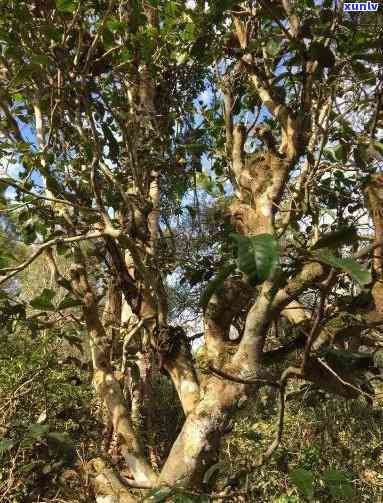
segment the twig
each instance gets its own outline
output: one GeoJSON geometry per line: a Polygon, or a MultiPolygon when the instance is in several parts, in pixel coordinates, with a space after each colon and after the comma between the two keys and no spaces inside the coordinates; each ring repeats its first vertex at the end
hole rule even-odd
{"type": "Polygon", "coordinates": [[[328,294],[333,283],[334,278],[336,277],[336,273],[335,269],[331,269],[328,277],[325,281],[322,289],[320,295],[320,302],[318,307],[317,314],[308,338],[307,341],[303,356],[302,365],[302,369],[305,369],[307,365],[309,359],[311,348],[316,339],[320,333],[320,325],[323,315],[326,298],[328,294]]]}
{"type": "Polygon", "coordinates": [[[376,397],[365,392],[363,390],[344,380],[321,358],[317,358],[317,361],[325,367],[330,373],[336,377],[338,381],[342,383],[345,386],[347,386],[353,389],[358,392],[358,393],[363,395],[366,396],[372,400],[374,400],[376,397]]]}
{"type": "Polygon", "coordinates": [[[283,433],[284,422],[285,404],[285,390],[288,378],[291,377],[302,377],[302,373],[301,369],[294,367],[288,367],[282,374],[281,378],[279,382],[279,407],[278,424],[276,436],[274,440],[268,448],[265,453],[262,454],[256,463],[256,466],[260,466],[264,464],[273,454],[280,444],[282,439],[283,433]]]}
{"type": "Polygon", "coordinates": [[[193,335],[187,338],[189,342],[190,342],[197,339],[202,337],[204,336],[204,332],[200,332],[200,333],[193,334],[193,335]]]}
{"type": "Polygon", "coordinates": [[[45,200],[53,203],[57,203],[61,204],[66,205],[87,211],[92,212],[97,212],[98,214],[98,209],[82,206],[63,199],[52,198],[40,195],[30,191],[26,189],[19,184],[15,180],[8,178],[0,178],[0,181],[5,184],[13,187],[19,190],[24,193],[32,196],[38,199],[45,200]]]}
{"type": "MultiPolygon", "coordinates": [[[[40,375],[43,373],[44,369],[41,369],[35,373],[32,377],[24,382],[14,391],[9,399],[2,404],[1,411],[2,411],[9,406],[7,405],[13,400],[20,397],[21,396],[19,393],[23,388],[29,384],[40,375]]],[[[28,390],[25,391],[28,392],[28,390]]]]}
{"type": "Polygon", "coordinates": [[[383,246],[383,240],[382,240],[362,250],[356,254],[356,258],[362,258],[369,255],[369,254],[377,248],[381,246],[383,246]]]}
{"type": "MultiPolygon", "coordinates": [[[[265,0],[260,0],[261,5],[267,12],[272,18],[274,22],[278,25],[285,35],[291,42],[295,42],[295,40],[294,36],[290,33],[277,16],[273,13],[273,8],[268,6],[267,2],[263,1],[265,0]]],[[[301,49],[300,45],[299,47],[298,45],[299,49],[301,49]]]]}
{"type": "Polygon", "coordinates": [[[85,75],[88,69],[91,57],[96,48],[98,42],[102,33],[107,20],[113,8],[114,4],[114,0],[110,0],[107,9],[101,22],[96,33],[91,45],[87,53],[84,66],[81,73],[85,75]]]}
{"type": "Polygon", "coordinates": [[[260,378],[252,379],[245,379],[231,375],[221,370],[216,368],[209,364],[209,370],[215,375],[240,384],[251,385],[257,385],[262,384],[280,388],[280,384],[278,382],[260,378]]]}
{"type": "Polygon", "coordinates": [[[262,454],[256,464],[259,466],[263,465],[265,461],[269,459],[281,443],[282,438],[283,434],[284,421],[285,405],[285,383],[281,384],[279,390],[279,407],[278,426],[276,436],[274,440],[270,445],[265,453],[262,454]]]}
{"type": "Polygon", "coordinates": [[[44,243],[25,261],[17,267],[0,269],[0,273],[5,273],[10,272],[10,274],[2,277],[0,275],[0,285],[7,281],[19,272],[23,270],[42,254],[44,250],[52,246],[63,243],[70,243],[103,237],[106,234],[102,232],[96,232],[87,234],[84,235],[74,236],[66,238],[58,237],[44,243]]]}
{"type": "Polygon", "coordinates": [[[2,96],[0,96],[0,108],[4,113],[8,122],[17,141],[21,143],[26,143],[23,138],[21,134],[21,132],[16,120],[12,114],[11,112],[8,104],[2,96]]]}

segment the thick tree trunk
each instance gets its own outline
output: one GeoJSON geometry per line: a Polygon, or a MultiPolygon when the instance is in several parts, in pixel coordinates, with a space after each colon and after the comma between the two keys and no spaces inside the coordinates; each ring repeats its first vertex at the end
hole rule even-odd
{"type": "Polygon", "coordinates": [[[148,483],[155,483],[157,476],[145,457],[141,439],[135,434],[119,382],[116,379],[109,358],[109,340],[98,315],[96,302],[88,281],[83,263],[83,257],[80,250],[76,250],[76,263],[72,264],[70,271],[72,288],[77,297],[83,300],[83,310],[90,339],[94,373],[93,381],[99,396],[104,402],[108,411],[115,432],[119,434],[122,440],[121,450],[128,466],[137,482],[148,483]]]}
{"type": "Polygon", "coordinates": [[[373,267],[374,283],[372,289],[372,295],[374,300],[376,312],[383,313],[383,231],[383,179],[382,175],[374,175],[366,190],[370,206],[370,212],[374,225],[375,230],[374,243],[375,247],[373,257],[373,267]]]}
{"type": "Polygon", "coordinates": [[[182,348],[175,360],[164,363],[164,367],[167,371],[176,389],[182,405],[183,410],[186,416],[195,408],[200,398],[200,389],[196,374],[191,361],[191,354],[185,354],[184,348],[182,348]]]}
{"type": "Polygon", "coordinates": [[[211,377],[207,383],[205,395],[197,406],[188,416],[180,434],[175,442],[159,477],[159,483],[170,486],[179,483],[185,487],[200,487],[203,476],[217,455],[221,438],[228,418],[235,409],[237,401],[243,395],[245,386],[211,377]]]}

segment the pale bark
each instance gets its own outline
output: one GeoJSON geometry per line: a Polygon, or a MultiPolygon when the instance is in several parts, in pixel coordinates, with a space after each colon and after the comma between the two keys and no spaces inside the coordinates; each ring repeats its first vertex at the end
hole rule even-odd
{"type": "Polygon", "coordinates": [[[374,300],[376,311],[383,313],[383,245],[379,245],[383,240],[383,176],[381,175],[374,175],[366,190],[370,208],[370,212],[374,227],[374,245],[376,245],[376,249],[374,250],[373,263],[374,283],[372,289],[372,293],[374,300]]]}
{"type": "Polygon", "coordinates": [[[196,407],[200,399],[200,389],[198,380],[193,366],[191,354],[186,348],[182,347],[176,358],[164,362],[164,367],[170,376],[179,396],[183,410],[186,416],[196,407]]]}
{"type": "Polygon", "coordinates": [[[229,336],[231,325],[235,316],[245,308],[254,293],[253,289],[243,281],[230,278],[225,281],[222,290],[215,292],[209,301],[204,314],[204,337],[208,358],[214,365],[219,367],[227,361],[228,355],[225,349],[230,342],[229,336]]]}
{"type": "Polygon", "coordinates": [[[244,385],[235,384],[211,377],[207,383],[205,395],[195,409],[188,416],[180,434],[175,442],[159,477],[159,484],[170,485],[178,483],[186,487],[194,486],[199,487],[204,474],[217,454],[224,425],[227,418],[235,409],[237,401],[243,393],[244,385]]]}
{"type": "Polygon", "coordinates": [[[84,302],[83,309],[91,344],[92,357],[94,372],[93,382],[100,397],[105,403],[110,415],[114,430],[122,437],[121,451],[136,481],[145,483],[149,482],[153,483],[158,478],[145,458],[142,446],[133,429],[120,386],[113,373],[107,354],[107,336],[98,316],[97,308],[93,294],[87,279],[80,252],[77,252],[77,262],[71,266],[71,280],[74,293],[84,302]]]}
{"type": "Polygon", "coordinates": [[[109,340],[110,352],[110,362],[116,357],[119,357],[119,342],[121,319],[122,298],[121,291],[118,287],[115,278],[111,278],[109,282],[104,310],[103,313],[102,322],[109,340]]]}
{"type": "Polygon", "coordinates": [[[254,372],[255,368],[259,365],[262,358],[263,348],[268,327],[271,321],[270,313],[272,301],[271,290],[273,286],[272,281],[266,281],[262,286],[260,293],[256,301],[251,308],[247,316],[245,326],[245,330],[237,352],[236,353],[233,362],[238,368],[242,368],[244,372],[254,372]]]}
{"type": "Polygon", "coordinates": [[[100,458],[93,460],[92,464],[97,474],[93,481],[96,493],[96,503],[133,503],[137,500],[129,493],[127,489],[112,470],[107,468],[104,462],[100,458]]]}

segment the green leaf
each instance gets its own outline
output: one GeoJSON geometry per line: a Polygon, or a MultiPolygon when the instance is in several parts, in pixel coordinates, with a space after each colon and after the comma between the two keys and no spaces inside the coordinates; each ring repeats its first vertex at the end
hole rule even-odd
{"type": "Polygon", "coordinates": [[[220,467],[220,463],[216,463],[209,467],[209,468],[204,474],[203,479],[203,483],[207,485],[211,479],[217,475],[219,471],[220,467]]]}
{"type": "Polygon", "coordinates": [[[353,351],[346,350],[329,348],[325,348],[322,353],[321,353],[328,363],[335,368],[341,368],[347,371],[354,371],[358,369],[365,369],[371,367],[371,354],[367,353],[351,352],[353,351]]]}
{"type": "Polygon", "coordinates": [[[29,244],[33,243],[36,239],[36,233],[35,226],[32,222],[28,222],[22,227],[21,232],[21,236],[24,243],[29,244]]]}
{"type": "Polygon", "coordinates": [[[121,51],[120,56],[121,61],[125,62],[129,62],[132,61],[133,57],[133,51],[130,49],[126,48],[121,51]]]}
{"type": "Polygon", "coordinates": [[[273,500],[273,503],[300,503],[300,501],[298,497],[296,496],[282,495],[273,500]]]}
{"type": "Polygon", "coordinates": [[[268,42],[266,48],[268,54],[272,57],[276,57],[278,54],[281,48],[280,45],[276,39],[272,39],[272,37],[268,42]]]}
{"type": "Polygon", "coordinates": [[[68,464],[75,459],[76,455],[75,448],[68,434],[59,432],[52,431],[54,432],[47,432],[46,437],[50,448],[60,455],[65,464],[68,464]]]}
{"type": "Polygon", "coordinates": [[[334,16],[334,10],[332,9],[322,8],[320,14],[320,18],[321,22],[325,23],[329,23],[333,20],[334,16]]]}
{"type": "Polygon", "coordinates": [[[107,28],[113,33],[121,29],[125,26],[125,23],[113,18],[113,19],[108,20],[106,23],[107,28]]]}
{"type": "Polygon", "coordinates": [[[235,269],[235,265],[231,264],[225,267],[219,272],[218,272],[217,276],[210,281],[207,286],[203,292],[201,296],[200,303],[203,309],[206,309],[210,299],[217,290],[222,286],[224,282],[227,278],[235,269]]]}
{"type": "Polygon", "coordinates": [[[323,67],[330,67],[334,66],[335,62],[335,57],[330,48],[318,42],[313,42],[310,47],[308,52],[311,59],[317,60],[319,64],[323,67]]]}
{"type": "Polygon", "coordinates": [[[374,73],[362,63],[358,61],[354,61],[350,63],[352,67],[356,75],[356,76],[365,82],[370,81],[374,81],[375,77],[374,73]]]}
{"type": "Polygon", "coordinates": [[[56,293],[55,291],[48,289],[44,289],[43,292],[32,300],[30,302],[31,307],[36,308],[34,309],[53,311],[57,308],[52,304],[52,299],[55,297],[56,293]]]}
{"type": "Polygon", "coordinates": [[[201,143],[190,143],[186,145],[185,146],[186,151],[194,154],[201,155],[206,149],[206,145],[201,143]]]}
{"type": "Polygon", "coordinates": [[[174,185],[174,190],[176,194],[178,200],[181,200],[184,196],[188,188],[187,180],[186,176],[185,178],[180,178],[177,180],[176,181],[174,185]]]}
{"type": "Polygon", "coordinates": [[[193,23],[187,23],[184,29],[181,34],[182,37],[184,41],[189,42],[193,42],[195,39],[195,24],[193,23]]]}
{"type": "Polygon", "coordinates": [[[355,60],[356,59],[360,59],[366,61],[370,63],[381,63],[382,59],[382,56],[378,53],[373,53],[369,54],[358,54],[354,55],[355,60]]]}
{"type": "Polygon", "coordinates": [[[335,268],[341,269],[350,275],[352,279],[362,285],[367,284],[371,282],[371,273],[365,269],[355,260],[351,258],[339,258],[332,254],[330,250],[325,249],[320,251],[317,255],[319,260],[335,268]]]}
{"type": "Polygon", "coordinates": [[[245,438],[254,442],[260,443],[259,442],[262,437],[261,433],[258,432],[253,430],[248,430],[250,431],[245,432],[243,436],[245,438]]]}
{"type": "Polygon", "coordinates": [[[173,493],[174,489],[169,487],[165,486],[163,487],[157,488],[151,491],[144,501],[146,503],[159,503],[164,501],[173,493]]]}
{"type": "Polygon", "coordinates": [[[335,148],[334,153],[336,160],[345,162],[347,159],[348,149],[347,145],[341,143],[335,148]]]}
{"type": "Polygon", "coordinates": [[[29,436],[34,439],[38,440],[46,436],[49,430],[49,425],[41,424],[32,424],[29,429],[29,436]]]}
{"type": "Polygon", "coordinates": [[[69,308],[76,307],[82,304],[80,300],[71,297],[69,292],[59,304],[57,307],[57,310],[61,310],[69,308]]]}
{"type": "Polygon", "coordinates": [[[262,6],[262,7],[259,14],[260,15],[262,19],[269,19],[274,22],[276,18],[277,19],[283,19],[286,17],[286,13],[283,8],[279,3],[274,2],[269,4],[266,4],[266,7],[262,6]]]}
{"type": "Polygon", "coordinates": [[[198,172],[197,175],[196,182],[197,180],[197,186],[201,187],[204,190],[209,193],[213,193],[214,189],[214,183],[212,179],[207,173],[203,172],[198,172]]]}
{"type": "Polygon", "coordinates": [[[327,485],[331,495],[335,499],[340,499],[344,501],[353,501],[355,496],[353,487],[350,481],[344,473],[339,471],[335,469],[331,469],[326,471],[323,475],[323,479],[326,484],[327,485]]]}
{"type": "Polygon", "coordinates": [[[64,332],[60,335],[72,345],[76,347],[80,352],[83,352],[83,343],[81,339],[75,335],[71,334],[73,333],[66,332],[64,332]]]}
{"type": "Polygon", "coordinates": [[[337,161],[334,151],[330,149],[324,149],[323,153],[325,158],[330,161],[335,162],[337,161]]]}
{"type": "Polygon", "coordinates": [[[20,93],[15,93],[13,96],[13,100],[16,102],[23,102],[25,100],[24,96],[20,93]]]}
{"type": "Polygon", "coordinates": [[[279,254],[277,242],[271,234],[260,234],[253,236],[244,236],[237,234],[231,234],[230,237],[236,242],[238,253],[237,262],[238,269],[247,275],[249,283],[254,286],[263,282],[269,278],[278,261],[279,254]]]}
{"type": "Polygon", "coordinates": [[[0,269],[8,267],[11,260],[15,260],[15,257],[10,254],[6,253],[2,253],[4,254],[0,255],[0,269]]]}
{"type": "Polygon", "coordinates": [[[10,439],[5,438],[0,440],[0,455],[5,454],[3,453],[11,449],[14,445],[14,441],[13,441],[10,439]]]}
{"type": "Polygon", "coordinates": [[[203,281],[205,277],[206,271],[205,269],[197,269],[195,270],[191,269],[186,271],[182,280],[181,281],[183,282],[187,280],[189,283],[191,287],[192,287],[203,281]]]}
{"type": "Polygon", "coordinates": [[[381,153],[377,148],[376,150],[375,142],[371,142],[369,146],[367,148],[367,154],[368,154],[370,159],[373,160],[373,159],[379,161],[383,160],[383,157],[381,153]]]}
{"type": "Polygon", "coordinates": [[[341,245],[346,244],[354,244],[358,239],[356,228],[353,225],[348,227],[342,227],[335,231],[325,234],[321,237],[318,240],[311,248],[313,250],[324,248],[337,248],[341,245]]]}
{"type": "Polygon", "coordinates": [[[63,256],[70,250],[70,246],[65,243],[59,243],[61,242],[57,243],[56,248],[57,253],[59,256],[63,256]]]}
{"type": "Polygon", "coordinates": [[[49,474],[52,470],[52,466],[51,464],[47,464],[43,466],[42,470],[41,470],[44,475],[45,475],[49,474]]]}
{"type": "Polygon", "coordinates": [[[31,63],[40,65],[45,66],[49,64],[49,57],[45,55],[35,55],[31,57],[31,63]]]}
{"type": "Polygon", "coordinates": [[[36,468],[36,465],[38,465],[38,461],[34,461],[34,462],[26,464],[23,464],[20,468],[21,473],[25,474],[24,475],[29,473],[36,468]]]}
{"type": "Polygon", "coordinates": [[[302,494],[308,499],[313,498],[314,493],[313,480],[314,482],[313,472],[300,468],[298,468],[290,473],[290,478],[293,483],[302,494]]]}
{"type": "Polygon", "coordinates": [[[54,176],[50,175],[46,175],[45,179],[46,179],[47,188],[52,192],[55,194],[59,194],[62,190],[62,187],[61,187],[59,182],[58,181],[54,176]]]}
{"type": "Polygon", "coordinates": [[[75,11],[78,6],[78,1],[76,0],[56,0],[56,6],[57,10],[61,12],[72,13],[75,11]]]}
{"type": "Polygon", "coordinates": [[[173,501],[175,502],[173,503],[194,503],[199,500],[194,499],[192,496],[190,496],[182,494],[180,494],[176,496],[175,497],[173,501]]]}
{"type": "Polygon", "coordinates": [[[375,140],[374,143],[375,148],[380,152],[383,154],[383,143],[375,140]]]}

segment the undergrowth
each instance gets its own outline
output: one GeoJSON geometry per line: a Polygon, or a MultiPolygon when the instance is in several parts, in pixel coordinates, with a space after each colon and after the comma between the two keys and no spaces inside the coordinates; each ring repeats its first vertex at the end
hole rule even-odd
{"type": "MultiPolygon", "coordinates": [[[[288,401],[286,408],[283,441],[269,462],[261,467],[255,467],[255,461],[271,444],[276,431],[278,403],[274,395],[265,388],[259,392],[258,398],[252,397],[242,404],[223,439],[220,458],[208,478],[208,490],[221,495],[221,501],[293,503],[307,501],[307,495],[311,494],[310,500],[321,502],[342,501],[383,503],[383,408],[377,402],[372,408],[362,399],[351,401],[330,398],[315,390],[307,391],[288,401]],[[342,474],[341,491],[337,494],[328,479],[328,473],[342,474]]],[[[90,374],[73,365],[61,365],[59,356],[60,342],[16,338],[0,346],[0,502],[18,503],[47,502],[93,502],[90,459],[106,454],[100,451],[100,437],[103,428],[100,410],[93,393],[90,374]]],[[[166,377],[160,376],[154,380],[152,426],[153,432],[148,439],[148,446],[154,461],[160,464],[165,460],[171,446],[182,425],[183,416],[175,391],[166,377]]],[[[293,384],[293,390],[299,390],[299,385],[293,384]]]]}

